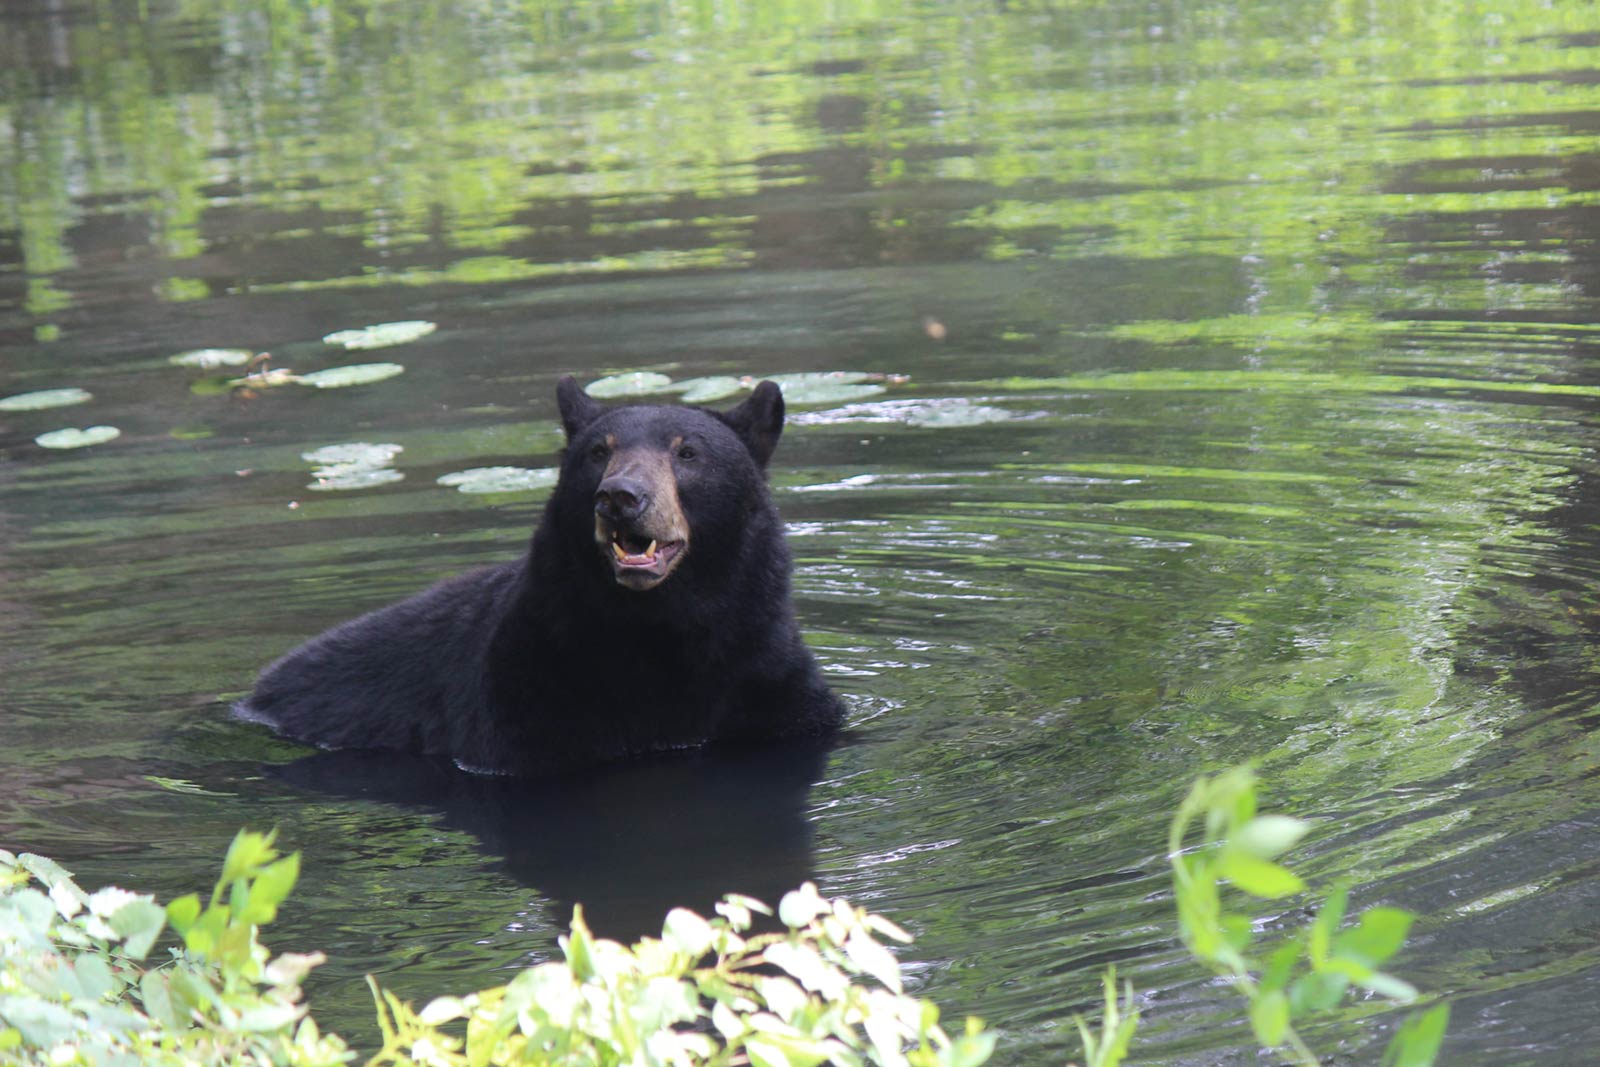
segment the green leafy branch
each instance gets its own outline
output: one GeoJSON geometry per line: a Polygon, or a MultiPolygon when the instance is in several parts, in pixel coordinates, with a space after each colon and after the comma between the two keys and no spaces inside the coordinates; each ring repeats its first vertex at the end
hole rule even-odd
{"type": "MultiPolygon", "coordinates": [[[[1168,844],[1181,937],[1193,955],[1227,980],[1246,998],[1253,1032],[1263,1047],[1288,1046],[1298,1063],[1310,1067],[1321,1063],[1293,1025],[1311,1013],[1334,1008],[1353,985],[1404,1004],[1417,998],[1412,985],[1378,969],[1401,949],[1415,916],[1406,910],[1379,906],[1361,913],[1353,926],[1345,927],[1347,887],[1339,886],[1329,893],[1310,926],[1267,948],[1258,949],[1251,915],[1225,909],[1222,887],[1227,883],[1258,899],[1277,900],[1304,892],[1303,879],[1276,861],[1304,835],[1309,824],[1289,816],[1257,814],[1254,772],[1245,767],[1196,781],[1171,823],[1168,844]],[[1186,849],[1184,843],[1196,821],[1202,826],[1198,845],[1186,849]]],[[[1441,1004],[1412,1018],[1398,1030],[1386,1052],[1385,1063],[1403,1067],[1425,1067],[1434,1060],[1448,1021],[1449,1005],[1441,1004]]]]}

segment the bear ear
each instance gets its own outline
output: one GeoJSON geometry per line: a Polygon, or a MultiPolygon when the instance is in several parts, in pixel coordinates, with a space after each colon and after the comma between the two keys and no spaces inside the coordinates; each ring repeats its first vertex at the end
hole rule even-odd
{"type": "Polygon", "coordinates": [[[569,443],[574,438],[603,411],[603,407],[580,388],[572,375],[566,375],[559,380],[556,392],[561,420],[569,443]]]}
{"type": "Polygon", "coordinates": [[[718,416],[742,439],[760,467],[765,468],[780,438],[785,412],[785,405],[781,390],[773,381],[762,381],[755,388],[750,397],[740,404],[718,416]]]}

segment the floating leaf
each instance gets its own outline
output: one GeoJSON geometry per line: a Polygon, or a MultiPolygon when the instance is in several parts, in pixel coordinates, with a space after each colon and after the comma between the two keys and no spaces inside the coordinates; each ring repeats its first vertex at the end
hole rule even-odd
{"type": "Polygon", "coordinates": [[[338,388],[373,383],[394,377],[404,372],[404,367],[399,364],[385,362],[334,367],[298,376],[298,383],[319,388],[338,388]]]}
{"type": "Polygon", "coordinates": [[[86,402],[92,399],[92,394],[82,388],[69,387],[18,394],[0,399],[0,411],[10,412],[40,410],[74,405],[86,402]]]}
{"type": "Polygon", "coordinates": [[[389,464],[404,449],[400,445],[388,443],[374,444],[363,441],[325,446],[302,454],[301,458],[310,463],[324,465],[352,465],[377,466],[389,464]]]}
{"type": "Polygon", "coordinates": [[[884,375],[857,371],[825,371],[821,372],[806,372],[759,376],[757,380],[770,380],[787,392],[791,387],[800,386],[809,387],[822,384],[849,385],[883,379],[884,375]]]}
{"type": "Polygon", "coordinates": [[[403,449],[400,445],[390,443],[374,444],[363,441],[327,446],[302,454],[302,459],[318,465],[312,472],[315,481],[306,488],[319,491],[328,491],[362,489],[402,480],[404,475],[388,466],[403,449]]]}
{"type": "Polygon", "coordinates": [[[745,390],[746,386],[741,379],[733,376],[710,376],[683,380],[676,383],[672,389],[681,392],[681,399],[688,403],[705,403],[733,396],[745,390]]]}
{"type": "Polygon", "coordinates": [[[672,379],[665,375],[653,372],[632,372],[603,378],[589,384],[585,389],[590,396],[601,399],[655,394],[672,391],[674,387],[672,379]]]}
{"type": "Polygon", "coordinates": [[[243,349],[228,349],[209,348],[187,351],[169,357],[168,362],[177,365],[209,369],[225,366],[237,366],[247,364],[254,355],[251,351],[243,349]]]}
{"type": "Polygon", "coordinates": [[[559,474],[556,468],[529,469],[517,467],[504,466],[494,467],[474,468],[439,476],[437,484],[456,487],[461,493],[480,494],[523,492],[544,488],[554,484],[559,474]]]}
{"type": "Polygon", "coordinates": [[[780,385],[786,404],[796,406],[848,403],[862,400],[885,392],[885,386],[874,384],[854,384],[817,378],[809,381],[793,381],[780,385]]]}
{"type": "Polygon", "coordinates": [[[934,401],[919,407],[906,417],[908,425],[925,428],[953,428],[979,425],[1009,420],[1013,417],[1012,413],[1002,408],[974,404],[964,398],[945,401],[934,401]]]}
{"type": "Polygon", "coordinates": [[[53,449],[73,449],[86,447],[107,442],[115,439],[122,434],[119,428],[103,425],[98,425],[85,428],[66,428],[38,435],[35,439],[36,443],[43,447],[53,449]]]}
{"type": "Polygon", "coordinates": [[[329,468],[326,473],[315,473],[315,482],[308,484],[307,488],[316,491],[329,491],[362,489],[404,480],[404,473],[390,468],[351,468],[347,470],[336,470],[329,468]]]}
{"type": "Polygon", "coordinates": [[[437,324],[430,321],[420,320],[407,320],[378,324],[357,329],[341,330],[325,336],[322,340],[327,344],[341,346],[348,350],[366,350],[392,346],[410,342],[433,333],[437,328],[437,324]]]}

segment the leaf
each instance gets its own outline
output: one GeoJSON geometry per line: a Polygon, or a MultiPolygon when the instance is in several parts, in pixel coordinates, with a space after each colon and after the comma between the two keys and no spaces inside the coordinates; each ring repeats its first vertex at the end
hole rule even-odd
{"type": "Polygon", "coordinates": [[[296,852],[263,868],[251,884],[248,907],[241,910],[238,916],[240,921],[261,924],[270,923],[276,918],[277,908],[289,894],[298,877],[300,868],[300,854],[296,852]]]}
{"type": "Polygon", "coordinates": [[[1373,971],[1353,980],[1365,988],[1396,1001],[1407,1003],[1417,998],[1417,990],[1412,984],[1389,974],[1373,971]]]}
{"type": "Polygon", "coordinates": [[[437,484],[454,487],[460,492],[470,494],[529,492],[555,485],[559,475],[558,468],[529,469],[520,467],[502,466],[475,468],[445,474],[436,479],[437,484]]]}
{"type": "Polygon", "coordinates": [[[167,906],[167,917],[174,930],[181,936],[186,934],[200,914],[201,906],[198,894],[191,893],[171,901],[167,906]]]}
{"type": "Polygon", "coordinates": [[[1300,1015],[1306,1012],[1326,1010],[1336,1005],[1348,987],[1350,981],[1345,976],[1326,972],[1317,972],[1306,975],[1292,983],[1289,989],[1289,998],[1292,1015],[1300,1015]]]}
{"type": "Polygon", "coordinates": [[[1380,965],[1400,950],[1408,934],[1415,916],[1410,912],[1399,908],[1381,906],[1369,909],[1361,914],[1357,926],[1340,932],[1333,939],[1330,950],[1333,956],[1354,958],[1372,966],[1380,965]]]}
{"type": "Polygon", "coordinates": [[[231,883],[237,879],[251,876],[262,866],[277,858],[277,851],[272,847],[276,832],[265,834],[241,829],[231,843],[225,858],[222,873],[219,880],[221,884],[231,883]]]}
{"type": "Polygon", "coordinates": [[[1333,889],[1320,909],[1309,931],[1307,946],[1313,965],[1320,966],[1328,959],[1333,938],[1342,922],[1346,910],[1348,897],[1348,885],[1340,884],[1333,889]]]}
{"type": "Polygon", "coordinates": [[[1411,1015],[1398,1029],[1385,1052],[1382,1062],[1383,1067],[1431,1067],[1437,1055],[1448,1025],[1450,1007],[1448,1003],[1442,1003],[1426,1011],[1411,1015]]]}
{"type": "Polygon", "coordinates": [[[1275,991],[1258,996],[1251,1004],[1249,1011],[1250,1021],[1258,1043],[1266,1047],[1274,1047],[1282,1042],[1288,1030],[1290,1018],[1290,1007],[1288,998],[1283,992],[1275,991]]]}
{"type": "Polygon", "coordinates": [[[116,984],[109,965],[100,955],[85,953],[73,960],[72,968],[81,990],[83,996],[92,1000],[100,1000],[113,990],[116,984]]]}
{"type": "Polygon", "coordinates": [[[855,384],[868,376],[844,372],[826,372],[806,375],[781,375],[768,378],[780,386],[786,404],[793,406],[806,406],[855,402],[884,393],[885,386],[877,384],[855,384]]]}
{"type": "Polygon", "coordinates": [[[166,924],[167,912],[147,896],[125,904],[109,917],[110,927],[124,938],[123,953],[135,960],[142,960],[148,953],[154,942],[166,924]]]}
{"type": "Polygon", "coordinates": [[[254,355],[249,349],[224,349],[208,348],[188,351],[168,357],[168,362],[175,365],[209,369],[225,366],[237,366],[247,364],[254,355]]]}
{"type": "Polygon", "coordinates": [[[122,434],[119,428],[103,425],[97,425],[84,428],[66,428],[41,434],[35,437],[35,442],[42,447],[61,450],[83,448],[107,442],[117,438],[122,434]]]}
{"type": "Polygon", "coordinates": [[[1303,880],[1283,866],[1226,848],[1218,859],[1218,874],[1239,888],[1259,898],[1276,899],[1302,892],[1305,888],[1303,880]]]}
{"type": "Polygon", "coordinates": [[[680,380],[672,386],[673,391],[680,392],[682,401],[693,404],[699,404],[724,399],[738,394],[745,390],[746,386],[740,378],[732,376],[709,376],[680,380]]]}
{"type": "Polygon", "coordinates": [[[778,917],[786,926],[797,929],[805,926],[818,916],[828,911],[828,905],[820,896],[814,883],[805,882],[796,890],[786,893],[780,901],[778,909],[778,917]]]}
{"type": "Polygon", "coordinates": [[[0,399],[0,411],[9,412],[31,411],[68,406],[84,403],[92,399],[92,394],[82,388],[68,387],[17,394],[0,399]]]}
{"type": "Polygon", "coordinates": [[[692,911],[682,908],[674,908],[667,914],[662,933],[663,941],[692,960],[697,960],[709,950],[715,938],[715,931],[704,918],[692,911]]]}
{"type": "Polygon", "coordinates": [[[898,961],[890,951],[860,930],[851,931],[844,947],[846,956],[864,972],[874,977],[886,987],[897,993],[903,992],[898,961]]]}
{"type": "Polygon", "coordinates": [[[327,344],[341,346],[348,350],[366,350],[393,346],[417,340],[436,331],[438,324],[425,320],[403,320],[372,325],[363,328],[342,330],[326,335],[321,339],[327,344]]]}
{"type": "Polygon", "coordinates": [[[937,1062],[938,1067],[978,1067],[992,1056],[998,1035],[993,1032],[981,1032],[961,1035],[955,1038],[948,1047],[940,1050],[937,1062]]]}
{"type": "Polygon", "coordinates": [[[606,377],[592,382],[584,389],[589,396],[601,399],[657,394],[672,391],[674,387],[672,379],[664,374],[649,372],[632,372],[606,377]]]}
{"type": "Polygon", "coordinates": [[[989,424],[1010,420],[1014,417],[1010,411],[1001,408],[974,404],[964,398],[932,402],[917,408],[904,419],[908,425],[921,428],[956,428],[989,424]]]}
{"type": "Polygon", "coordinates": [[[159,1025],[171,1029],[183,1029],[186,1021],[174,1005],[165,973],[155,970],[145,971],[139,981],[140,997],[145,1013],[153,1018],[159,1025]]]}
{"type": "Polygon", "coordinates": [[[1259,859],[1270,860],[1286,851],[1299,841],[1309,829],[1309,824],[1303,820],[1281,815],[1262,815],[1251,819],[1230,837],[1230,844],[1259,859]]]}
{"type": "Polygon", "coordinates": [[[575,906],[569,934],[558,939],[572,973],[580,982],[587,981],[594,977],[596,972],[593,950],[595,941],[584,920],[581,905],[575,906]]]}
{"type": "Polygon", "coordinates": [[[301,375],[297,379],[297,383],[323,389],[340,388],[374,383],[398,376],[406,370],[403,365],[390,362],[338,366],[301,375]]]}
{"type": "MultiPolygon", "coordinates": [[[[256,389],[272,388],[299,382],[301,378],[288,368],[270,368],[256,371],[241,377],[227,380],[226,385],[233,387],[244,387],[256,389]]],[[[199,388],[202,383],[197,383],[191,390],[198,393],[211,391],[199,388]]]]}
{"type": "Polygon", "coordinates": [[[326,465],[349,465],[376,466],[390,463],[404,448],[400,445],[388,443],[375,444],[366,442],[352,442],[325,446],[301,454],[302,459],[313,464],[326,465]]]}

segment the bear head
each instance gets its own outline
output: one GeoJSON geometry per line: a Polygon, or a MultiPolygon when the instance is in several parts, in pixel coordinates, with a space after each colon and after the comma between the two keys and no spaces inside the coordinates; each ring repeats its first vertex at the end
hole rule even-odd
{"type": "Polygon", "coordinates": [[[691,551],[725,554],[738,544],[741,526],[770,511],[764,471],[783,429],[784,402],[778,385],[763,380],[743,403],[724,413],[688,406],[646,405],[602,406],[567,375],[558,383],[557,398],[567,442],[555,497],[563,501],[560,514],[591,516],[594,553],[618,587],[636,592],[655,590],[684,565],[691,551]]]}

